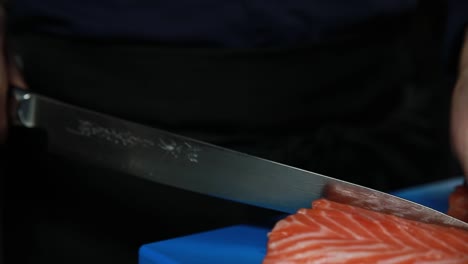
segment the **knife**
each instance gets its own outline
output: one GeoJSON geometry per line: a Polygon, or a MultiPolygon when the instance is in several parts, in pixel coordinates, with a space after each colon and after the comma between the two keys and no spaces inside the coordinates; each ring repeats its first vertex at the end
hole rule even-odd
{"type": "Polygon", "coordinates": [[[48,151],[67,157],[84,161],[151,181],[202,194],[287,213],[294,213],[301,208],[309,208],[313,200],[323,198],[423,222],[452,226],[468,230],[468,224],[445,214],[424,206],[392,195],[355,184],[228,149],[151,127],[146,126],[69,104],[29,91],[12,87],[14,125],[45,130],[48,139],[47,143],[48,151]]]}

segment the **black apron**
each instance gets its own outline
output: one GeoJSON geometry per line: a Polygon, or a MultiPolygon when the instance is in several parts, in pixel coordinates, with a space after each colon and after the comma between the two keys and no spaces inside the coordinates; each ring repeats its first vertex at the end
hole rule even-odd
{"type": "MultiPolygon", "coordinates": [[[[447,175],[448,147],[446,116],[449,93],[435,76],[430,83],[418,83],[410,32],[405,23],[371,23],[324,43],[291,48],[239,49],[168,47],[155,43],[143,43],[73,39],[31,34],[15,36],[13,44],[22,61],[24,74],[32,90],[67,102],[265,158],[383,190],[390,190],[441,178],[447,175]]],[[[256,223],[272,217],[277,213],[183,191],[52,155],[44,150],[44,134],[18,129],[10,137],[11,168],[16,168],[18,158],[34,165],[11,171],[8,179],[7,206],[11,255],[18,248],[27,249],[28,255],[38,263],[46,262],[89,263],[97,262],[129,263],[137,261],[137,246],[162,239],[238,223],[256,223]],[[38,172],[46,173],[39,177],[38,172]]]]}

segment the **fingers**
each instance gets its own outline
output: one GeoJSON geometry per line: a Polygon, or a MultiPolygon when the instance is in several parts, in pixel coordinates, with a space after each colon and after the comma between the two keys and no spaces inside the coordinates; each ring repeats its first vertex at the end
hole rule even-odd
{"type": "Polygon", "coordinates": [[[0,82],[0,144],[4,142],[6,138],[7,128],[8,130],[7,110],[8,106],[7,105],[8,101],[7,94],[8,96],[7,89],[7,84],[6,80],[3,80],[6,75],[6,72],[3,64],[1,67],[0,65],[0,78],[2,79],[0,82]]]}
{"type": "Polygon", "coordinates": [[[463,169],[465,176],[468,182],[468,28],[467,28],[464,41],[464,44],[461,50],[460,57],[460,66],[458,74],[458,79],[452,95],[451,122],[452,143],[458,159],[463,169]]]}
{"type": "Polygon", "coordinates": [[[459,80],[454,90],[452,97],[451,122],[452,145],[459,161],[463,168],[465,175],[468,175],[468,107],[468,84],[463,80],[459,80]]]}
{"type": "Polygon", "coordinates": [[[17,64],[13,61],[6,58],[5,52],[3,49],[0,56],[0,144],[4,143],[6,140],[8,132],[10,115],[14,107],[11,103],[9,99],[9,94],[8,90],[10,86],[14,86],[20,88],[27,89],[28,87],[21,73],[17,64]]]}
{"type": "Polygon", "coordinates": [[[457,186],[454,191],[450,194],[449,201],[449,206],[447,214],[458,219],[462,221],[468,222],[468,188],[465,186],[457,186]]]}
{"type": "Polygon", "coordinates": [[[8,124],[11,106],[10,103],[8,90],[11,85],[20,88],[26,88],[28,87],[20,71],[21,63],[18,56],[13,56],[8,53],[8,48],[6,47],[5,22],[4,10],[0,7],[0,144],[4,143],[7,137],[8,129],[9,124],[8,124]]]}
{"type": "Polygon", "coordinates": [[[5,42],[4,27],[5,21],[4,10],[0,7],[0,144],[4,142],[6,138],[7,129],[8,125],[7,115],[8,91],[8,73],[7,62],[5,54],[5,42]]]}
{"type": "Polygon", "coordinates": [[[20,69],[22,68],[22,62],[20,57],[16,55],[11,55],[9,61],[8,59],[8,63],[7,72],[9,85],[16,86],[14,87],[27,89],[28,87],[20,69]]]}
{"type": "Polygon", "coordinates": [[[27,89],[28,87],[16,63],[10,63],[3,59],[0,64],[0,103],[0,144],[4,143],[6,140],[8,132],[10,115],[15,107],[10,101],[8,96],[9,94],[8,90],[10,86],[15,86],[13,87],[27,89]]]}

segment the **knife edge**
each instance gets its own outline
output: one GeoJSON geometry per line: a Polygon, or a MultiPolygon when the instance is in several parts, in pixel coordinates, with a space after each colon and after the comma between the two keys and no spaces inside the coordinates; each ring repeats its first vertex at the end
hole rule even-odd
{"type": "Polygon", "coordinates": [[[50,151],[73,158],[85,160],[102,166],[159,183],[207,195],[288,213],[294,213],[301,208],[309,207],[312,201],[319,198],[325,198],[371,210],[387,213],[414,220],[430,223],[452,226],[468,230],[468,224],[425,206],[382,192],[330,177],[246,154],[167,132],[75,106],[34,93],[20,89],[13,89],[16,106],[16,125],[44,129],[48,134],[48,146],[50,151]]]}

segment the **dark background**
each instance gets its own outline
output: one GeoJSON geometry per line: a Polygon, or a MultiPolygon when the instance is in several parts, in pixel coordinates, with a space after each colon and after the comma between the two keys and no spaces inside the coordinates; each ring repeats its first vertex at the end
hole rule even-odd
{"type": "MultiPolygon", "coordinates": [[[[276,213],[247,206],[190,193],[147,182],[143,180],[50,154],[45,152],[46,136],[41,132],[13,127],[9,140],[1,149],[2,208],[3,250],[5,263],[136,263],[138,247],[146,243],[238,223],[261,223],[271,218],[276,213]]],[[[445,17],[445,7],[443,3],[432,3],[426,0],[415,14],[411,16],[407,34],[403,34],[402,39],[405,49],[401,54],[407,54],[407,68],[412,72],[409,84],[414,94],[408,106],[421,107],[422,115],[406,122],[420,122],[433,128],[434,137],[438,142],[435,150],[414,160],[418,167],[437,164],[437,168],[427,166],[429,171],[427,178],[417,177],[411,179],[388,178],[382,184],[392,181],[392,186],[386,185],[387,189],[394,189],[461,174],[458,166],[451,154],[448,135],[448,107],[453,80],[448,78],[442,58],[445,17]]],[[[267,154],[246,148],[240,150],[266,156],[267,154]]],[[[330,171],[331,175],[340,175],[341,171],[330,171]]],[[[349,168],[357,171],[361,168],[349,168]]],[[[378,186],[379,182],[370,182],[378,186]]],[[[29,75],[34,80],[34,73],[29,75]]],[[[411,141],[408,147],[411,151],[411,141]]],[[[326,170],[331,168],[317,168],[326,170]]]]}

